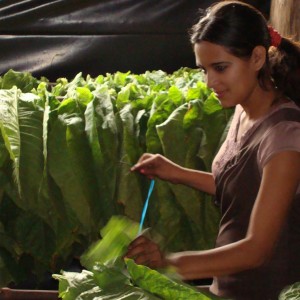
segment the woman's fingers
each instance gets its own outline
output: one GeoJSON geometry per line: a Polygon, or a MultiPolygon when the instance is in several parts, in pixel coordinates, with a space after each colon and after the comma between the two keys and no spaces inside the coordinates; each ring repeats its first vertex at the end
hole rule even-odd
{"type": "Polygon", "coordinates": [[[138,264],[146,265],[147,266],[153,268],[158,268],[162,267],[162,259],[161,254],[157,251],[152,251],[154,252],[149,252],[145,253],[145,252],[141,254],[134,258],[135,262],[138,264]]]}
{"type": "Polygon", "coordinates": [[[143,236],[139,236],[139,237],[129,244],[128,249],[126,256],[131,257],[137,256],[138,255],[144,252],[146,248],[150,246],[148,245],[154,242],[150,242],[150,240],[143,236]]]}
{"type": "Polygon", "coordinates": [[[162,267],[163,263],[163,257],[157,244],[156,244],[150,240],[143,236],[140,236],[129,245],[126,257],[134,259],[134,261],[138,264],[142,264],[148,266],[152,268],[157,268],[162,267]]]}
{"type": "Polygon", "coordinates": [[[142,155],[138,162],[133,166],[132,165],[131,171],[137,171],[151,179],[157,178],[175,183],[177,183],[180,178],[178,180],[178,174],[180,174],[180,166],[174,163],[165,157],[159,154],[151,154],[147,153],[142,155]]]}
{"type": "Polygon", "coordinates": [[[141,173],[145,173],[146,170],[149,169],[153,168],[154,164],[154,162],[155,156],[151,154],[144,154],[139,160],[131,169],[131,171],[135,171],[139,170],[141,173]]]}
{"type": "Polygon", "coordinates": [[[130,243],[128,248],[131,249],[129,248],[133,248],[141,244],[148,243],[150,240],[144,236],[142,235],[139,236],[130,243]]]}
{"type": "Polygon", "coordinates": [[[168,178],[167,170],[168,162],[164,157],[158,154],[149,154],[147,153],[143,155],[142,156],[139,160],[131,169],[131,171],[138,171],[142,174],[146,176],[150,179],[157,177],[164,180],[168,178]]]}

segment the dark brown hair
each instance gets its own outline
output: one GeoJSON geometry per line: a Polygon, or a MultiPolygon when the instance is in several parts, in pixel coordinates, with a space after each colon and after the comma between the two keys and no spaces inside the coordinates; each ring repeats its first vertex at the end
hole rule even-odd
{"type": "Polygon", "coordinates": [[[222,1],[213,5],[207,9],[205,15],[200,18],[199,22],[192,27],[190,33],[190,40],[193,45],[202,41],[206,41],[226,47],[230,53],[238,57],[247,59],[251,56],[253,49],[257,46],[263,46],[266,50],[267,55],[265,64],[258,74],[258,79],[261,87],[267,89],[267,83],[271,78],[279,91],[293,100],[299,105],[300,101],[300,48],[298,44],[283,37],[280,44],[277,48],[271,47],[271,39],[267,22],[263,15],[255,8],[248,4],[238,1],[222,1]]]}

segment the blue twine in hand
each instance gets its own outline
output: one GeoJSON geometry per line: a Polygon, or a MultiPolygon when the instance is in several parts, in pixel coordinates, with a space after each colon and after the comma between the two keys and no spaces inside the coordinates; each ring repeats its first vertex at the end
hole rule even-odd
{"type": "Polygon", "coordinates": [[[143,225],[145,218],[149,202],[149,200],[153,190],[155,181],[153,178],[150,183],[149,189],[148,192],[147,198],[144,205],[141,217],[140,224],[139,228],[138,235],[140,235],[142,231],[143,225]]]}

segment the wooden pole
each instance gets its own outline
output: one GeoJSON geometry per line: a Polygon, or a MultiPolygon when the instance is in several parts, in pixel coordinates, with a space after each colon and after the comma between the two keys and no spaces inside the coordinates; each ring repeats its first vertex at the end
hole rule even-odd
{"type": "Polygon", "coordinates": [[[273,27],[282,35],[286,37],[290,37],[293,41],[300,41],[300,0],[272,0],[271,4],[270,17],[270,22],[273,27]]]}
{"type": "Polygon", "coordinates": [[[38,290],[21,290],[5,288],[0,289],[0,300],[52,300],[57,300],[59,299],[58,295],[58,291],[38,290]]]}

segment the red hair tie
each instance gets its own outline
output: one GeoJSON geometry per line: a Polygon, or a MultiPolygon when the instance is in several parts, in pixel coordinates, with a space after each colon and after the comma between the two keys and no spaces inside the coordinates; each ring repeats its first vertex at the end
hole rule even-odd
{"type": "Polygon", "coordinates": [[[271,46],[278,47],[281,43],[282,38],[278,31],[276,31],[273,27],[269,26],[268,27],[269,32],[271,39],[271,46]]]}

